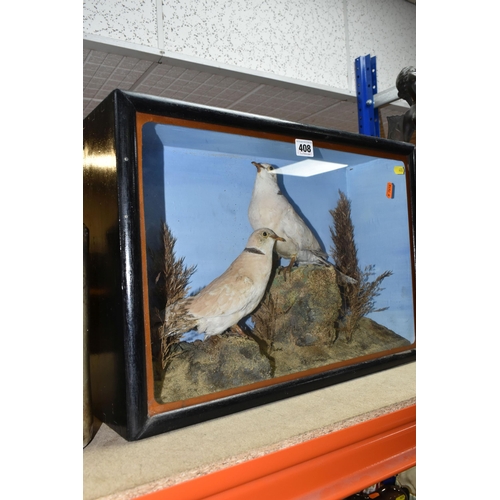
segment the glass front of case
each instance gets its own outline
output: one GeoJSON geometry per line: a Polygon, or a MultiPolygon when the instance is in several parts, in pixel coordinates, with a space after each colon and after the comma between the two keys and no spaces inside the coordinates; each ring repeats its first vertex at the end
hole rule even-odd
{"type": "MultiPolygon", "coordinates": [[[[415,344],[414,278],[408,166],[403,159],[391,155],[367,154],[321,140],[310,141],[295,137],[138,114],[137,125],[144,299],[149,408],[150,415],[237,394],[411,349],[415,344]],[[276,216],[261,219],[281,239],[300,240],[291,228],[280,223],[292,212],[314,237],[314,252],[321,260],[289,257],[275,239],[270,269],[250,289],[238,285],[242,273],[227,272],[234,260],[260,249],[249,251],[249,238],[260,224],[248,209],[257,199],[266,214],[278,209],[276,216]],[[219,304],[198,309],[192,304],[203,291],[215,294],[223,276],[223,286],[236,296],[234,308],[243,311],[234,326],[212,335],[202,329],[216,330],[206,317],[231,313],[219,304]],[[270,195],[260,196],[253,191],[266,188],[255,182],[269,164],[272,169],[270,195]],[[253,300],[254,309],[245,312],[246,303],[253,300]],[[262,298],[245,298],[255,292],[262,298]]],[[[298,243],[306,252],[312,241],[304,236],[298,243]]]]}

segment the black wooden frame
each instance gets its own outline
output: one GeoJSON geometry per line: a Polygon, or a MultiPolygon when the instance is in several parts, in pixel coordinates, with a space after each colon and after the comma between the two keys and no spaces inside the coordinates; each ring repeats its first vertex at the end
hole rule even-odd
{"type": "Polygon", "coordinates": [[[413,251],[415,244],[415,147],[410,144],[251,115],[115,90],[84,120],[84,223],[89,229],[89,252],[87,276],[90,293],[89,304],[89,342],[92,404],[95,415],[128,440],[136,440],[314,390],[410,362],[416,359],[415,343],[409,350],[207,402],[154,415],[148,413],[144,320],[139,215],[136,113],[143,113],[279,134],[351,146],[360,152],[375,151],[405,157],[409,179],[410,215],[412,223],[413,251]]]}

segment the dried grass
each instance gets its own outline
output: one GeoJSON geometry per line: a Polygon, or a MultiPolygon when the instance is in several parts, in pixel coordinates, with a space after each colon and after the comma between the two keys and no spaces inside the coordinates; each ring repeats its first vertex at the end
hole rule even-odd
{"type": "MultiPolygon", "coordinates": [[[[162,369],[165,369],[173,357],[179,354],[177,347],[182,334],[176,333],[171,323],[176,319],[171,317],[165,319],[163,311],[171,305],[186,297],[190,289],[188,285],[191,277],[196,270],[196,266],[185,267],[184,262],[184,257],[176,258],[174,249],[176,240],[167,224],[163,222],[161,228],[160,237],[161,241],[160,250],[157,252],[149,251],[151,271],[154,278],[153,288],[154,292],[154,315],[159,320],[151,330],[154,334],[153,343],[158,346],[162,369]]],[[[182,316],[183,312],[181,307],[177,312],[182,316]]]]}
{"type": "Polygon", "coordinates": [[[342,273],[355,279],[356,283],[347,283],[339,284],[343,301],[340,324],[340,330],[345,332],[347,342],[351,341],[353,333],[356,329],[360,319],[370,313],[382,311],[388,308],[375,308],[375,299],[383,289],[381,285],[384,279],[392,275],[392,271],[386,271],[372,281],[374,265],[366,266],[364,270],[360,270],[357,254],[357,248],[354,238],[354,227],[351,216],[351,203],[343,192],[339,190],[340,197],[336,208],[330,211],[333,221],[333,227],[329,227],[333,245],[330,249],[331,255],[337,267],[342,273]]]}

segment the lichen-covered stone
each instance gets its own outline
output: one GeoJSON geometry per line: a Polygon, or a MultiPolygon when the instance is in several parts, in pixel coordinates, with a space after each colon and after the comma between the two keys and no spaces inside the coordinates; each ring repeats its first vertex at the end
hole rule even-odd
{"type": "Polygon", "coordinates": [[[342,361],[410,345],[409,341],[369,318],[362,318],[350,341],[346,342],[345,335],[336,329],[341,305],[341,297],[334,269],[309,265],[294,268],[291,273],[275,275],[262,302],[252,316],[254,327],[249,337],[227,334],[210,337],[206,341],[180,342],[162,380],[157,381],[156,398],[162,402],[170,402],[208,394],[257,382],[333,364],[342,361]]]}
{"type": "Polygon", "coordinates": [[[276,275],[263,302],[252,317],[255,323],[254,333],[274,348],[284,345],[294,344],[299,346],[328,345],[336,339],[336,325],[341,305],[341,298],[334,269],[330,268],[311,265],[305,265],[293,269],[290,273],[281,272],[276,275]]]}
{"type": "Polygon", "coordinates": [[[253,316],[255,324],[254,333],[266,342],[268,353],[274,364],[273,376],[277,377],[307,370],[409,344],[407,340],[367,318],[363,318],[349,343],[339,336],[337,325],[342,302],[335,269],[309,265],[295,268],[286,276],[282,273],[276,275],[263,302],[253,316]]]}
{"type": "Polygon", "coordinates": [[[163,383],[159,387],[158,399],[163,402],[175,401],[207,394],[271,378],[272,372],[270,362],[260,351],[259,345],[255,340],[236,335],[221,335],[210,337],[206,341],[182,342],[178,345],[176,353],[165,372],[163,383]]]}
{"type": "Polygon", "coordinates": [[[358,325],[352,336],[352,339],[348,342],[341,336],[335,344],[336,355],[346,359],[363,356],[367,354],[371,354],[387,350],[410,345],[409,341],[389,329],[369,318],[364,317],[359,320],[358,325]]]}

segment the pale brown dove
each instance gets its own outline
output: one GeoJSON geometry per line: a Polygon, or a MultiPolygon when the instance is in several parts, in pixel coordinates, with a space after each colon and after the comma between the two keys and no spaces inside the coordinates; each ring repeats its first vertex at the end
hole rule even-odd
{"type": "Polygon", "coordinates": [[[205,338],[222,333],[233,326],[241,334],[241,329],[236,325],[240,320],[256,309],[263,297],[271,274],[273,258],[273,248],[276,241],[284,243],[284,239],[268,228],[259,228],[251,234],[244,250],[233,262],[225,272],[201,290],[197,295],[179,300],[167,308],[165,312],[164,332],[168,335],[182,333],[196,327],[199,333],[205,333],[205,338]]]}
{"type": "MultiPolygon", "coordinates": [[[[273,166],[267,163],[251,162],[257,169],[257,173],[248,212],[249,221],[253,229],[260,227],[268,227],[284,237],[286,241],[278,241],[275,248],[278,256],[291,260],[285,271],[290,272],[294,264],[313,264],[334,267],[328,260],[328,256],[324,251],[309,227],[297,213],[287,198],[281,191],[278,185],[277,176],[273,172],[273,166]]],[[[340,273],[336,270],[342,280],[352,283],[356,281],[340,273]]]]}

